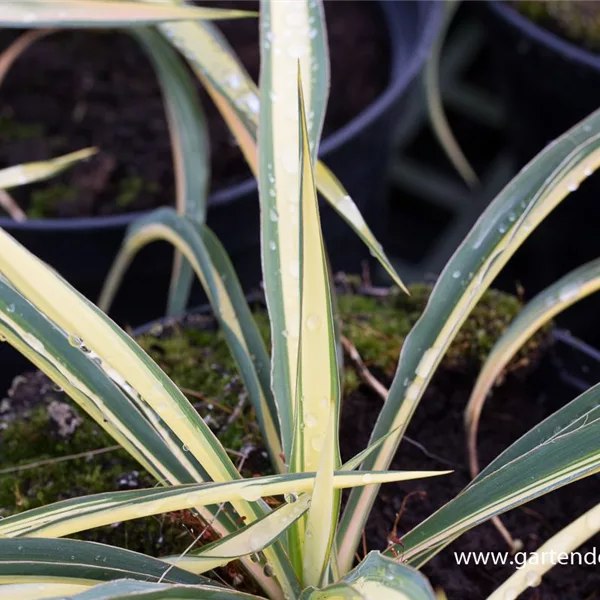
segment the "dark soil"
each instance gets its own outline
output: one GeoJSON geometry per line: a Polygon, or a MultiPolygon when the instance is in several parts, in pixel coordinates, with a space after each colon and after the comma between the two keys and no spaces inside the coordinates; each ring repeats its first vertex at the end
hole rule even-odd
{"type": "MultiPolygon", "coordinates": [[[[53,181],[60,184],[36,199],[31,197],[31,189],[44,190],[53,184],[46,183],[24,190],[14,190],[14,195],[26,210],[39,203],[46,207],[44,216],[69,217],[112,214],[152,208],[173,202],[174,188],[169,138],[159,87],[150,64],[136,42],[125,34],[104,32],[65,31],[38,41],[18,60],[3,83],[0,104],[0,167],[47,158],[88,146],[98,146],[102,152],[87,164],[78,166],[53,181]]],[[[368,2],[336,1],[325,2],[331,58],[331,95],[324,130],[326,135],[340,128],[364,109],[385,89],[389,72],[389,51],[382,14],[368,2]]],[[[217,190],[248,178],[249,171],[235,142],[206,93],[199,90],[208,120],[212,159],[212,189],[217,190]]],[[[254,79],[258,79],[259,65],[258,22],[255,18],[222,22],[220,26],[254,79]]],[[[3,29],[0,33],[0,48],[5,48],[21,32],[3,29]]],[[[222,2],[218,5],[235,5],[250,10],[257,7],[248,2],[222,2]]]]}
{"type": "MultiPolygon", "coordinates": [[[[406,434],[424,446],[431,457],[404,440],[391,467],[399,469],[455,469],[453,474],[442,477],[383,486],[368,524],[366,538],[369,549],[383,549],[403,500],[411,491],[422,491],[425,495],[415,494],[408,499],[398,527],[398,536],[406,533],[459,493],[470,482],[463,432],[463,412],[475,380],[475,373],[461,373],[439,370],[421,402],[406,434]]],[[[481,464],[487,464],[514,441],[577,394],[576,390],[563,389],[556,381],[556,373],[547,365],[543,365],[525,379],[510,374],[503,385],[496,388],[483,413],[479,437],[481,464]]],[[[486,523],[465,534],[430,561],[423,570],[434,586],[442,586],[449,600],[483,600],[514,572],[514,566],[468,566],[455,564],[454,552],[503,552],[509,549],[492,524],[486,523]]],[[[593,475],[505,514],[501,519],[513,536],[524,541],[524,551],[533,551],[556,532],[596,504],[600,495],[600,481],[593,475]]],[[[600,573],[596,566],[557,566],[545,576],[540,586],[530,589],[520,597],[526,600],[589,600],[599,597],[600,573]]],[[[342,416],[342,452],[345,459],[366,446],[381,400],[363,386],[345,400],[342,416]]],[[[600,544],[599,535],[579,550],[585,552],[600,544]]]]}

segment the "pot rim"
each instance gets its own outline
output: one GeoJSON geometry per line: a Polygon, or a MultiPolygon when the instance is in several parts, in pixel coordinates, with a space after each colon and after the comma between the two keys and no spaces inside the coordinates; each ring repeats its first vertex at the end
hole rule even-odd
{"type": "Polygon", "coordinates": [[[600,70],[600,54],[595,53],[566,39],[533,21],[513,8],[506,2],[502,0],[490,0],[487,5],[491,11],[506,22],[522,32],[524,35],[549,48],[556,52],[563,54],[565,58],[582,63],[587,66],[596,70],[600,70]]]}
{"type": "MultiPolygon", "coordinates": [[[[429,0],[417,2],[417,20],[421,26],[421,33],[416,44],[411,50],[408,61],[404,60],[406,54],[403,37],[393,35],[402,23],[401,7],[405,2],[389,2],[385,0],[378,0],[379,5],[384,14],[388,37],[391,47],[391,66],[388,86],[376,100],[366,107],[348,123],[324,139],[319,154],[323,158],[351,140],[383,114],[402,95],[419,71],[435,38],[441,19],[441,3],[429,0]]],[[[126,227],[134,220],[147,214],[152,211],[137,211],[119,215],[84,217],[77,218],[35,219],[17,222],[7,217],[0,217],[0,227],[10,231],[89,230],[126,227]]],[[[209,202],[212,207],[228,204],[250,192],[257,190],[256,179],[250,178],[220,190],[210,196],[209,202]]]]}

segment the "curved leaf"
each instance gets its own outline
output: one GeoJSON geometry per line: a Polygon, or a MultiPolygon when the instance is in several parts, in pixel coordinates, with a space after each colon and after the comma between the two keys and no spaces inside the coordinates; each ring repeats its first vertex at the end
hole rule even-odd
{"type": "MultiPolygon", "coordinates": [[[[188,60],[191,66],[211,96],[236,139],[253,173],[258,173],[257,133],[260,102],[256,86],[218,29],[208,22],[162,24],[158,28],[188,60]]],[[[315,174],[318,189],[332,206],[356,232],[391,276],[395,283],[405,290],[405,287],[362,217],[359,210],[343,186],[321,162],[317,162],[315,174]]],[[[320,36],[317,29],[316,39],[320,36]]]]}
{"type": "MultiPolygon", "coordinates": [[[[425,311],[404,342],[396,374],[372,435],[374,441],[399,426],[399,433],[389,437],[379,449],[365,461],[364,468],[377,470],[387,468],[417,405],[436,368],[460,327],[476,303],[504,265],[540,222],[600,164],[600,111],[597,111],[549,146],[526,166],[487,208],[446,266],[433,290],[425,311]]],[[[340,560],[343,569],[348,569],[378,488],[353,492],[344,512],[339,533],[340,560]]]]}
{"type": "Polygon", "coordinates": [[[465,411],[465,420],[470,460],[471,476],[475,476],[479,470],[477,455],[477,434],[479,419],[486,398],[496,379],[523,345],[542,327],[555,316],[581,299],[600,289],[600,259],[596,259],[572,271],[541,292],[529,302],[496,343],[481,370],[465,411]]]}
{"type": "MultiPolygon", "coordinates": [[[[71,288],[68,284],[4,232],[0,230],[0,271],[28,302],[45,315],[51,325],[78,347],[88,361],[100,367],[101,376],[110,379],[155,426],[175,456],[184,464],[190,465],[190,459],[198,462],[206,474],[216,481],[224,481],[241,478],[221,444],[178,388],[136,343],[94,306],[71,288]]],[[[281,586],[294,585],[293,573],[281,548],[276,544],[265,552],[278,575],[281,586]]],[[[264,502],[252,503],[238,499],[231,503],[236,511],[250,523],[270,510],[264,502]]],[[[27,336],[21,339],[41,363],[61,361],[45,348],[45,340],[27,336]]],[[[7,310],[2,317],[12,323],[12,313],[7,310]]],[[[81,382],[74,382],[73,387],[78,387],[81,382]]]]}
{"type": "Polygon", "coordinates": [[[127,27],[154,24],[166,21],[185,20],[203,20],[226,19],[253,16],[251,12],[199,7],[176,6],[146,2],[134,2],[122,0],[44,0],[20,0],[16,1],[3,1],[0,13],[0,27],[32,28],[54,26],[63,27],[113,27],[127,27]]]}
{"type": "MultiPolygon", "coordinates": [[[[197,91],[189,71],[181,58],[155,29],[132,29],[132,35],[138,39],[150,57],[161,85],[169,126],[174,163],[177,213],[185,215],[198,224],[204,224],[206,217],[206,204],[210,174],[210,152],[206,120],[198,96],[197,91]]],[[[183,261],[181,255],[177,252],[174,259],[167,314],[181,314],[186,308],[193,279],[193,272],[189,263],[183,261]]]]}
{"type": "Polygon", "coordinates": [[[257,418],[272,461],[278,471],[284,471],[279,438],[277,412],[268,381],[268,355],[235,273],[224,250],[218,240],[206,226],[199,227],[185,217],[176,214],[173,209],[163,208],[155,211],[146,217],[137,220],[130,229],[107,278],[99,303],[100,307],[107,310],[127,268],[139,250],[152,241],[163,240],[170,242],[190,263],[203,285],[215,315],[219,322],[257,414],[257,418]]]}
{"type": "Polygon", "coordinates": [[[464,155],[454,136],[446,118],[442,102],[440,87],[440,66],[441,54],[447,33],[461,0],[450,0],[445,3],[445,13],[442,28],[437,37],[425,66],[424,74],[426,95],[429,117],[431,124],[440,144],[453,165],[464,180],[471,187],[475,187],[478,183],[477,175],[464,155]]]}
{"type": "Polygon", "coordinates": [[[487,600],[505,600],[510,597],[515,598],[528,588],[538,586],[544,574],[551,570],[555,565],[552,561],[547,559],[548,555],[558,557],[568,555],[600,531],[600,503],[585,513],[580,517],[561,530],[528,556],[527,562],[522,566],[489,596],[487,600]]]}
{"type": "Polygon", "coordinates": [[[45,161],[27,163],[10,167],[0,170],[0,189],[6,189],[27,184],[46,179],[58,174],[71,166],[75,163],[87,159],[97,153],[97,148],[87,148],[78,151],[45,161]]]}

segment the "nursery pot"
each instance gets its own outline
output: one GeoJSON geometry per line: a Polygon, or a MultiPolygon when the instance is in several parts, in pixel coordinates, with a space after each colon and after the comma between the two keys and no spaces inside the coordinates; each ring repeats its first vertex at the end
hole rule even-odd
{"type": "MultiPolygon", "coordinates": [[[[484,16],[493,45],[493,52],[500,90],[505,99],[508,134],[518,167],[522,167],[547,145],[600,106],[600,55],[564,38],[520,13],[508,1],[492,0],[484,3],[484,16]]],[[[516,255],[518,267],[515,277],[520,280],[529,296],[546,287],[570,270],[597,257],[599,249],[597,242],[597,224],[600,218],[600,176],[596,174],[590,178],[546,219],[516,255]]],[[[577,334],[589,333],[592,320],[598,324],[597,310],[584,315],[579,308],[567,316],[566,325],[573,328],[577,334]]],[[[597,344],[600,338],[585,338],[597,344]]]]}
{"type": "MultiPolygon", "coordinates": [[[[342,128],[322,141],[320,156],[339,178],[376,234],[384,217],[385,174],[395,124],[400,117],[407,89],[421,68],[438,28],[442,6],[436,2],[398,2],[380,1],[374,6],[384,14],[391,55],[388,87],[376,100],[342,128]]],[[[0,224],[36,255],[56,269],[73,285],[93,301],[97,299],[102,283],[119,248],[127,226],[143,213],[130,213],[125,215],[74,219],[31,220],[20,224],[2,217],[0,224]]],[[[249,179],[214,194],[209,200],[208,224],[226,247],[244,288],[255,286],[261,281],[259,207],[256,181],[249,179]]],[[[143,250],[131,266],[111,313],[116,320],[124,324],[136,325],[164,314],[173,251],[163,242],[143,250]]],[[[322,222],[333,268],[357,271],[360,260],[369,254],[347,225],[328,207],[322,211],[322,222]]],[[[193,303],[202,302],[202,295],[198,286],[193,295],[193,303]]]]}

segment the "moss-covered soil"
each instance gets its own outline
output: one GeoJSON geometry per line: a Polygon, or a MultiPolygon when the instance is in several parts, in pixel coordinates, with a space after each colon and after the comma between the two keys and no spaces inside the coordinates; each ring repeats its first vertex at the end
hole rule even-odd
{"type": "MultiPolygon", "coordinates": [[[[80,411],[39,372],[18,378],[0,405],[0,511],[5,516],[72,496],[111,490],[154,486],[154,480],[123,451],[111,448],[114,444],[111,438],[80,411]]],[[[182,389],[237,462],[244,456],[244,475],[267,474],[269,469],[254,416],[222,335],[215,329],[211,317],[196,316],[185,324],[142,336],[139,342],[182,389]]],[[[419,285],[411,287],[411,297],[390,290],[375,298],[347,292],[339,297],[339,312],[345,336],[352,341],[368,367],[385,385],[391,381],[403,341],[425,306],[431,287],[419,285]]],[[[442,371],[449,373],[475,373],[495,341],[522,306],[517,298],[493,291],[487,293],[460,332],[442,364],[442,371]]],[[[119,524],[84,533],[79,537],[105,542],[156,555],[180,552],[190,544],[201,525],[188,511],[119,524]]],[[[535,337],[508,369],[524,371],[539,355],[547,337],[543,334],[535,337]]],[[[345,397],[355,396],[364,387],[348,360],[344,373],[345,397]]],[[[270,328],[264,310],[259,308],[254,313],[267,342],[270,328]]]]}
{"type": "Polygon", "coordinates": [[[520,11],[531,19],[553,30],[574,42],[595,51],[600,50],[600,2],[592,0],[518,0],[515,3],[520,11]]]}

